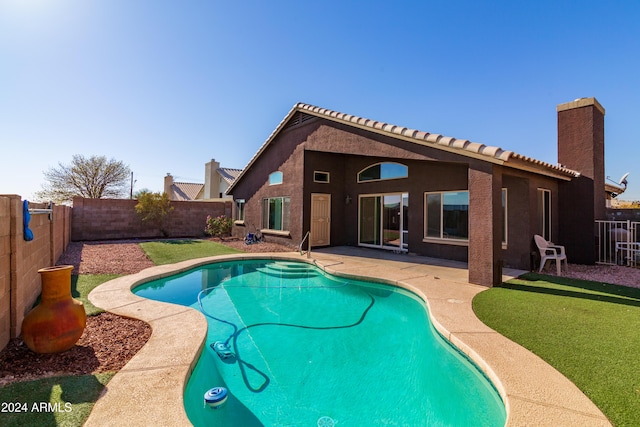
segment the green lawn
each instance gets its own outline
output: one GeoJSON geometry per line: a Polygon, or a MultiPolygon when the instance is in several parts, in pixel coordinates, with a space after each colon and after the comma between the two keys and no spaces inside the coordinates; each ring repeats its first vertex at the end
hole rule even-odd
{"type": "Polygon", "coordinates": [[[88,295],[94,288],[103,283],[118,277],[121,276],[116,274],[98,274],[96,275],[72,275],[71,284],[72,297],[82,302],[84,305],[87,316],[91,316],[105,311],[94,306],[88,299],[88,295]]]}
{"type": "Polygon", "coordinates": [[[140,245],[155,265],[159,265],[170,264],[191,259],[220,255],[238,253],[243,252],[212,241],[202,240],[194,240],[186,239],[184,240],[178,240],[156,241],[140,243],[140,245]]]}
{"type": "Polygon", "coordinates": [[[90,375],[62,376],[11,384],[0,388],[0,402],[5,405],[0,413],[0,425],[6,427],[13,426],[17,427],[36,426],[66,426],[73,427],[83,425],[97,399],[109,380],[114,376],[115,372],[90,375]]]}
{"type": "Polygon", "coordinates": [[[640,426],[640,289],[529,273],[520,278],[504,283],[503,287],[491,288],[477,295],[473,301],[473,308],[479,318],[487,325],[540,356],[574,382],[603,412],[615,426],[640,426]]]}

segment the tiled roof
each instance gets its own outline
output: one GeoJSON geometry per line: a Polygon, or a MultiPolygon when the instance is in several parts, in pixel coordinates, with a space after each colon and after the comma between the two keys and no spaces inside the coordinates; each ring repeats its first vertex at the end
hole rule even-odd
{"type": "MultiPolygon", "coordinates": [[[[491,162],[518,169],[522,169],[567,180],[577,177],[580,173],[565,167],[548,163],[506,150],[496,146],[492,146],[457,138],[435,134],[368,119],[298,102],[288,113],[249,162],[244,171],[248,170],[253,163],[276,136],[298,112],[322,118],[395,138],[445,151],[491,162]]],[[[306,120],[301,118],[300,123],[306,120]]]]}
{"type": "Polygon", "coordinates": [[[384,134],[394,137],[401,137],[415,143],[455,152],[465,156],[483,159],[489,161],[502,163],[514,160],[530,164],[535,167],[542,169],[549,169],[572,177],[579,176],[578,172],[561,166],[548,163],[515,153],[498,147],[456,138],[411,129],[342,113],[306,104],[298,103],[293,109],[307,112],[322,117],[368,129],[377,133],[384,134]]]}
{"type": "Polygon", "coordinates": [[[180,201],[189,201],[196,200],[199,192],[204,188],[204,184],[190,183],[174,182],[172,186],[175,197],[174,201],[175,200],[180,201]]]}
{"type": "Polygon", "coordinates": [[[233,183],[238,176],[242,173],[242,169],[224,168],[218,168],[217,171],[225,182],[229,185],[233,184],[233,183]]]}
{"type": "Polygon", "coordinates": [[[616,196],[621,194],[625,192],[627,187],[623,187],[619,185],[612,184],[605,182],[605,190],[606,192],[616,196]]]}

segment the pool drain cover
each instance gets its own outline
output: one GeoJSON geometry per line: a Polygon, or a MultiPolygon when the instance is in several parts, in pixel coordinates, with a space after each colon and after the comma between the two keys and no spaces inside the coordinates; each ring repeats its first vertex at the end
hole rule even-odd
{"type": "Polygon", "coordinates": [[[324,417],[319,418],[317,422],[317,426],[320,427],[332,427],[336,425],[338,421],[336,421],[331,418],[327,416],[322,416],[324,417]]]}

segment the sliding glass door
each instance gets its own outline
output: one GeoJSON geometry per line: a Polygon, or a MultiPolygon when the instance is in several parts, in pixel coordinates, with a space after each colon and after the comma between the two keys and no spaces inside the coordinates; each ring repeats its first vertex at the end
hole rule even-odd
{"type": "Polygon", "coordinates": [[[395,193],[394,194],[364,195],[359,196],[359,244],[363,246],[369,246],[403,251],[408,249],[407,239],[408,235],[408,193],[395,193]]]}
{"type": "Polygon", "coordinates": [[[381,246],[381,242],[380,238],[381,232],[381,196],[362,196],[360,199],[360,206],[359,243],[365,245],[381,246]]]}

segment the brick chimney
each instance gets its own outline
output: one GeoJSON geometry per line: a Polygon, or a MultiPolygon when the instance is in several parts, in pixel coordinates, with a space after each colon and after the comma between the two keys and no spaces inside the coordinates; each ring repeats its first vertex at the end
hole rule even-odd
{"type": "Polygon", "coordinates": [[[605,218],[606,207],[604,157],[604,120],[605,110],[595,98],[581,98],[557,106],[558,122],[558,161],[561,165],[580,172],[581,176],[569,182],[564,182],[559,185],[559,221],[560,239],[567,248],[569,262],[592,264],[597,260],[593,232],[596,220],[605,218]]]}

